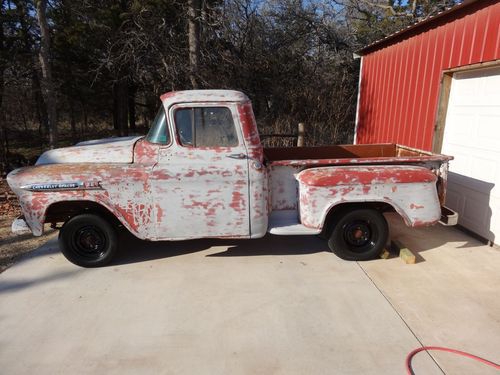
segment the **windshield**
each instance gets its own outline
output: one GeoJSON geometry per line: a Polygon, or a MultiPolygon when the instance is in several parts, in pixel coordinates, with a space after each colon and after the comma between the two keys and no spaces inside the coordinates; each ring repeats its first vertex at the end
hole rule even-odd
{"type": "Polygon", "coordinates": [[[170,143],[170,138],[168,130],[166,124],[166,119],[165,112],[163,106],[161,106],[156,116],[151,125],[151,127],[146,137],[147,140],[152,143],[166,144],[170,143]]]}

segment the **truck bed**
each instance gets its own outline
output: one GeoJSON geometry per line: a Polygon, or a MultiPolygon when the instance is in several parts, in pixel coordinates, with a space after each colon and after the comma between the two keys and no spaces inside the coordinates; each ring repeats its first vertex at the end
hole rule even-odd
{"type": "Polygon", "coordinates": [[[370,144],[368,145],[341,145],[316,147],[264,148],[264,154],[268,165],[277,166],[281,165],[298,166],[338,165],[355,164],[387,164],[439,162],[446,162],[454,158],[453,157],[411,148],[406,146],[395,144],[370,144]]]}
{"type": "Polygon", "coordinates": [[[297,210],[298,190],[294,175],[305,169],[324,166],[387,165],[401,165],[405,164],[423,166],[433,171],[438,177],[437,187],[440,203],[444,206],[447,180],[448,162],[454,157],[420,150],[397,144],[369,144],[365,145],[341,145],[318,147],[264,148],[265,162],[270,173],[270,184],[272,200],[272,210],[297,210]]]}

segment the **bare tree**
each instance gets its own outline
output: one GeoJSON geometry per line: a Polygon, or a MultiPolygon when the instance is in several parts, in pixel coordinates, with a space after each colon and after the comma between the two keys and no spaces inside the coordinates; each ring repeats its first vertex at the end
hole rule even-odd
{"type": "Polygon", "coordinates": [[[41,42],[40,43],[39,59],[42,71],[42,93],[47,107],[49,126],[49,148],[55,148],[57,143],[57,124],[56,101],[51,67],[49,59],[50,49],[50,35],[46,16],[47,0],[36,0],[37,18],[40,29],[41,42]]]}
{"type": "Polygon", "coordinates": [[[199,25],[200,19],[200,0],[188,0],[188,28],[189,50],[189,54],[190,70],[189,74],[191,83],[193,89],[199,88],[198,76],[199,72],[200,41],[200,29],[199,25]]]}
{"type": "Polygon", "coordinates": [[[5,135],[6,135],[5,126],[5,114],[2,108],[3,97],[4,87],[4,72],[6,68],[4,52],[5,52],[4,29],[4,23],[3,25],[4,16],[3,11],[4,5],[2,0],[0,3],[0,10],[1,14],[0,21],[0,47],[1,51],[0,60],[0,171],[4,171],[7,161],[7,151],[5,135]]]}

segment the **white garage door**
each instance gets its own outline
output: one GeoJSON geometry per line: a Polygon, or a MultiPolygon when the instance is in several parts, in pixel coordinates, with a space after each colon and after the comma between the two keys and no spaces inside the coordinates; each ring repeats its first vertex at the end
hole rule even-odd
{"type": "Polygon", "coordinates": [[[460,213],[459,224],[493,242],[500,243],[500,67],[486,69],[457,73],[453,76],[444,133],[442,153],[455,156],[455,160],[450,162],[450,173],[447,200],[447,205],[460,213]]]}

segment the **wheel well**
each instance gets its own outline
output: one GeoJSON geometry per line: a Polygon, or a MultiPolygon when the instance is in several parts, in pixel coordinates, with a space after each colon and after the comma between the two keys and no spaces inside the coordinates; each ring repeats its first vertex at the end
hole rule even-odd
{"type": "Polygon", "coordinates": [[[383,202],[360,202],[358,203],[343,203],[333,206],[329,211],[326,216],[320,236],[326,236],[331,231],[335,216],[337,214],[342,211],[348,211],[354,209],[361,209],[359,208],[368,209],[374,209],[382,213],[387,212],[397,212],[394,207],[387,203],[383,202]]]}
{"type": "Polygon", "coordinates": [[[80,201],[69,201],[57,202],[50,205],[46,211],[45,222],[48,223],[54,224],[66,221],[77,215],[85,213],[92,213],[100,216],[107,220],[110,224],[119,225],[119,221],[107,208],[100,204],[95,202],[82,200],[80,201]]]}

